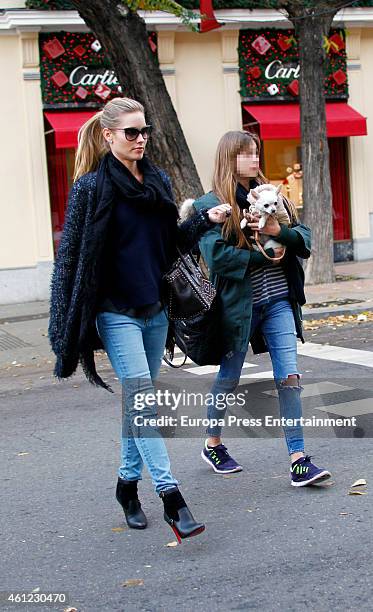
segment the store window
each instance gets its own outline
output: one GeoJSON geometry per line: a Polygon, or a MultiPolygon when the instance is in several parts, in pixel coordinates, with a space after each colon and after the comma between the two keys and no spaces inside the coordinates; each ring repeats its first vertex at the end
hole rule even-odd
{"type": "Polygon", "coordinates": [[[292,200],[301,211],[303,202],[302,195],[302,188],[301,151],[300,139],[294,139],[292,140],[268,140],[263,142],[263,163],[265,176],[274,184],[283,184],[282,192],[291,200],[292,200]]]}
{"type": "MultiPolygon", "coordinates": [[[[301,159],[301,145],[299,139],[290,140],[267,140],[262,143],[262,166],[266,177],[274,184],[283,184],[282,192],[292,201],[296,204],[300,217],[303,209],[303,181],[301,159]]],[[[333,219],[334,241],[350,240],[351,236],[348,171],[347,154],[347,138],[329,138],[331,185],[333,202],[333,219]]]]}

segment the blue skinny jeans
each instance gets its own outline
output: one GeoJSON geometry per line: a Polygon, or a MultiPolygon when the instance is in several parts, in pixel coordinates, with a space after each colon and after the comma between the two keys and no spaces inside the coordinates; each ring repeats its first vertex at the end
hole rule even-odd
{"type": "Polygon", "coordinates": [[[143,465],[145,464],[151,476],[156,493],[179,485],[176,479],[172,476],[169,457],[164,441],[157,426],[150,424],[139,424],[139,415],[144,420],[157,418],[157,407],[145,401],[146,396],[154,393],[153,382],[158,376],[164,351],[168,327],[168,318],[163,310],[151,318],[137,318],[106,311],[98,313],[96,320],[96,327],[112,366],[122,384],[123,396],[122,417],[121,459],[118,475],[125,480],[141,480],[143,465]],[[136,396],[144,398],[140,411],[136,396]]]}
{"type": "MultiPolygon", "coordinates": [[[[297,349],[295,323],[291,306],[287,297],[253,308],[250,338],[256,329],[260,326],[268,347],[272,363],[274,379],[278,392],[280,415],[286,419],[298,419],[302,416],[300,376],[297,365],[297,349]],[[297,375],[297,378],[288,380],[288,375],[297,375]],[[291,381],[291,385],[287,384],[291,381]]],[[[223,394],[232,393],[238,386],[246,351],[231,353],[224,357],[221,363],[219,371],[213,385],[211,392],[215,397],[219,394],[220,401],[223,394]]],[[[299,425],[283,427],[284,434],[289,454],[304,451],[303,428],[299,425]]],[[[208,407],[207,415],[209,419],[219,420],[225,418],[226,408],[217,408],[215,403],[208,407]]],[[[220,437],[222,429],[218,424],[207,429],[207,434],[212,437],[220,437]]]]}

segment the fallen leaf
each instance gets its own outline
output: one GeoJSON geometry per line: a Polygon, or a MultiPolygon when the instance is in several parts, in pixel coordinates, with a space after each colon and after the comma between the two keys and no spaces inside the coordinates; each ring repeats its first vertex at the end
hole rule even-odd
{"type": "Polygon", "coordinates": [[[351,487],[355,487],[365,485],[367,485],[367,483],[365,479],[360,479],[356,481],[351,485],[351,487]]]}
{"type": "Polygon", "coordinates": [[[173,541],[168,543],[167,542],[166,547],[175,547],[179,544],[175,541],[173,541]]]}
{"type": "Polygon", "coordinates": [[[119,527],[115,528],[112,528],[112,532],[121,532],[125,531],[124,527],[119,527]]]}
{"type": "Polygon", "coordinates": [[[124,582],[123,582],[121,586],[125,587],[138,586],[142,586],[144,583],[143,579],[129,579],[124,582]]]}
{"type": "Polygon", "coordinates": [[[348,493],[348,495],[363,495],[367,494],[367,492],[356,490],[350,490],[348,493]]]}

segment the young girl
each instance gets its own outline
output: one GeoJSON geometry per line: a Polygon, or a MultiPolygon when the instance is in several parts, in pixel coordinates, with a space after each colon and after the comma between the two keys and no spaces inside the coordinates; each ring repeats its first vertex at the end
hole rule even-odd
{"type": "Polygon", "coordinates": [[[144,529],[147,521],[138,498],[137,487],[145,463],[149,471],[156,490],[164,502],[164,519],[171,525],[178,539],[196,535],[204,530],[204,525],[195,521],[178,488],[178,483],[171,473],[169,457],[163,440],[157,427],[151,424],[157,412],[151,402],[146,403],[146,397],[154,392],[153,382],[158,376],[167,336],[168,320],[161,303],[161,280],[177,256],[177,247],[186,251],[211,227],[224,221],[230,206],[226,204],[199,210],[190,221],[178,225],[178,212],[174,202],[168,176],[151,163],[143,154],[152,129],[145,121],[144,108],[139,102],[126,98],[115,98],[83,125],[80,131],[73,186],[70,194],[64,229],[53,272],[49,332],[52,347],[57,356],[55,374],[59,379],[71,376],[80,362],[90,383],[112,390],[97,374],[94,362],[94,350],[104,348],[122,385],[124,408],[122,427],[122,452],[116,496],[124,511],[129,528],[144,529]],[[137,393],[146,405],[140,413],[136,408],[137,393]],[[141,415],[144,424],[138,422],[141,415]]]}
{"type": "MultiPolygon", "coordinates": [[[[269,261],[261,252],[253,250],[248,238],[253,230],[258,230],[258,218],[242,212],[248,208],[247,196],[250,189],[267,182],[259,167],[259,141],[256,136],[244,131],[231,131],[222,137],[217,150],[212,191],[193,203],[196,210],[226,202],[232,205],[231,215],[221,227],[217,225],[200,238],[200,249],[210,271],[213,282],[218,285],[222,311],[221,325],[225,351],[212,391],[214,395],[234,392],[238,384],[250,340],[254,353],[269,351],[271,357],[275,382],[278,392],[281,416],[290,419],[298,419],[302,415],[300,376],[298,369],[296,335],[303,341],[300,308],[305,302],[303,270],[297,258],[309,258],[311,248],[309,228],[298,222],[295,207],[288,201],[288,214],[292,221],[290,229],[270,216],[266,224],[260,232],[270,236],[283,246],[267,250],[270,256],[281,257],[286,246],[285,258],[276,262],[269,261]],[[241,229],[240,224],[245,215],[248,222],[248,231],[241,229]]],[[[291,465],[290,473],[292,486],[304,486],[330,477],[330,472],[311,463],[311,457],[305,454],[302,426],[295,424],[283,427],[291,465]]],[[[219,474],[242,471],[242,467],[232,458],[221,441],[221,426],[208,427],[208,436],[201,454],[203,459],[219,474]]],[[[210,405],[208,419],[223,419],[225,411],[210,405]]]]}

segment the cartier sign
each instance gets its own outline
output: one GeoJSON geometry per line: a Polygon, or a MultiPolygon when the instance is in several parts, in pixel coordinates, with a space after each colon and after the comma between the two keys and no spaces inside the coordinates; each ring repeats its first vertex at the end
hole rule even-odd
{"type": "Polygon", "coordinates": [[[91,85],[89,86],[100,84],[109,86],[118,84],[118,81],[113,70],[106,69],[106,70],[92,68],[92,66],[88,67],[84,65],[79,65],[70,72],[69,79],[69,83],[74,86],[84,86],[91,85]]]}
{"type": "Polygon", "coordinates": [[[300,74],[300,67],[299,63],[296,67],[285,66],[281,60],[274,60],[267,65],[265,72],[265,76],[268,80],[277,79],[288,79],[292,78],[294,79],[298,79],[300,74]]]}

